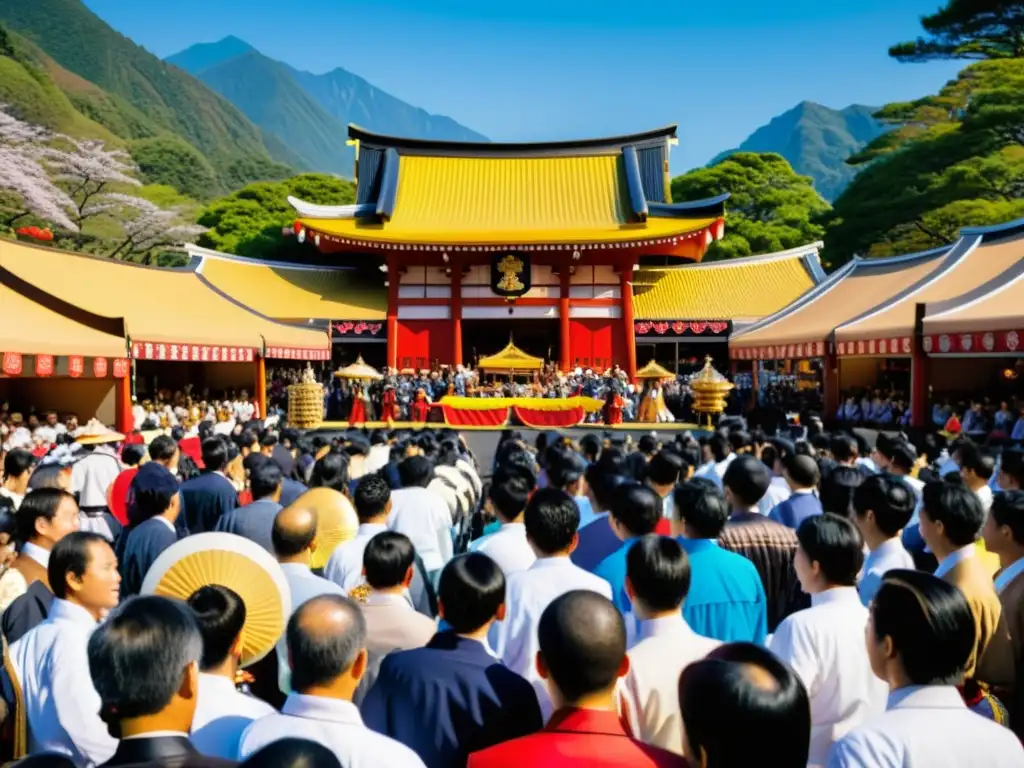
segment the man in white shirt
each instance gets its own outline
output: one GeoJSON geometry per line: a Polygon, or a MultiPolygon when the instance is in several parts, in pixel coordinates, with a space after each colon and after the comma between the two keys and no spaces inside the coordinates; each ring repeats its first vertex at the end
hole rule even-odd
{"type": "Polygon", "coordinates": [[[13,501],[15,512],[19,508],[27,492],[29,479],[32,473],[32,469],[35,463],[35,459],[31,452],[20,448],[14,448],[9,451],[4,458],[3,469],[3,481],[0,485],[0,495],[5,496],[13,501]]]}
{"type": "Polygon", "coordinates": [[[207,585],[194,592],[187,601],[196,618],[203,641],[203,652],[199,662],[198,699],[191,724],[190,741],[201,754],[232,760],[236,758],[242,733],[251,722],[276,711],[270,705],[254,697],[235,690],[235,679],[241,664],[246,607],[238,593],[221,585],[207,585]]]}
{"type": "Polygon", "coordinates": [[[811,711],[811,733],[808,766],[824,766],[833,741],[885,709],[886,686],[873,675],[863,640],[869,612],[861,603],[855,584],[864,559],[863,542],[854,524],[847,519],[830,513],[808,517],[797,530],[799,544],[794,563],[803,591],[811,595],[812,606],[788,616],[777,628],[769,644],[770,649],[798,673],[808,693],[811,711]]]}
{"type": "Polygon", "coordinates": [[[886,572],[895,569],[913,569],[915,565],[912,557],[903,546],[900,534],[910,521],[916,501],[911,491],[903,482],[887,475],[875,475],[868,478],[855,491],[853,500],[854,514],[853,520],[860,532],[869,551],[864,563],[858,586],[858,590],[862,602],[866,607],[877,591],[886,572]]]}
{"type": "Polygon", "coordinates": [[[1018,768],[1024,764],[1024,748],[1011,730],[969,710],[955,686],[961,681],[975,645],[974,619],[966,598],[956,587],[923,572],[899,570],[887,573],[873,601],[865,639],[872,671],[890,687],[886,711],[862,724],[836,741],[828,758],[828,768],[903,768],[907,766],[984,766],[988,768],[1018,768]]]}
{"type": "Polygon", "coordinates": [[[992,505],[993,493],[990,482],[996,471],[996,462],[995,457],[989,449],[968,442],[960,449],[961,463],[960,474],[966,486],[978,496],[986,515],[992,505]]]}
{"type": "Polygon", "coordinates": [[[708,439],[707,450],[710,455],[710,461],[696,470],[694,477],[703,477],[713,481],[721,488],[722,484],[722,478],[731,461],[736,457],[732,450],[727,436],[721,432],[717,432],[708,439]]]}
{"type": "Polygon", "coordinates": [[[279,714],[271,714],[251,724],[242,736],[239,758],[244,759],[267,744],[286,738],[299,738],[316,742],[333,751],[342,766],[364,768],[424,768],[421,759],[408,747],[366,728],[352,698],[367,667],[366,624],[358,606],[347,597],[324,595],[308,601],[293,614],[287,628],[287,645],[293,667],[292,678],[293,689],[279,714]]]}
{"type": "Polygon", "coordinates": [[[644,481],[649,487],[657,493],[662,502],[662,517],[666,519],[674,519],[674,511],[673,492],[680,479],[684,461],[675,451],[661,450],[653,456],[646,466],[644,481]]]}
{"type": "Polygon", "coordinates": [[[359,521],[359,525],[354,538],[337,546],[331,555],[324,570],[324,576],[342,588],[345,595],[363,582],[363,554],[369,540],[377,534],[388,530],[388,520],[393,506],[391,489],[383,478],[373,473],[360,479],[353,494],[353,501],[359,521]]]}
{"type": "Polygon", "coordinates": [[[470,551],[477,551],[486,554],[494,560],[507,578],[513,573],[529,568],[537,558],[527,539],[525,525],[523,521],[526,506],[532,491],[526,479],[516,474],[503,474],[493,480],[489,490],[487,504],[501,523],[501,528],[496,532],[476,540],[470,546],[470,551]]]}
{"type": "Polygon", "coordinates": [[[117,745],[100,716],[101,700],[90,676],[87,650],[90,637],[100,620],[118,604],[120,579],[115,554],[103,536],[90,532],[74,532],[62,538],[50,553],[48,570],[54,597],[47,619],[11,646],[10,657],[23,694],[24,709],[27,718],[29,754],[54,752],[67,756],[79,766],[103,763],[113,755],[117,745]]]}
{"type": "MultiPolygon", "coordinates": [[[[295,504],[280,511],[275,518],[271,534],[274,550],[289,587],[293,614],[306,601],[324,594],[346,595],[345,590],[334,582],[314,574],[310,567],[312,554],[316,547],[317,512],[295,504]]],[[[281,693],[290,694],[290,673],[285,638],[281,637],[277,644],[276,650],[278,661],[278,682],[281,693]]]]}
{"type": "Polygon", "coordinates": [[[651,534],[637,540],[627,554],[626,591],[632,601],[633,613],[639,620],[638,642],[628,653],[630,661],[629,673],[620,681],[619,701],[621,713],[630,725],[633,736],[644,742],[682,755],[683,727],[679,706],[678,687],[679,676],[689,664],[702,658],[722,643],[716,640],[699,635],[690,628],[680,612],[690,585],[691,572],[687,554],[676,540],[651,534]]]}
{"type": "Polygon", "coordinates": [[[508,667],[534,683],[545,719],[551,712],[551,703],[544,684],[537,671],[535,661],[538,648],[537,627],[542,613],[554,599],[572,590],[591,590],[611,600],[611,588],[607,581],[576,566],[568,558],[578,543],[579,510],[571,496],[565,492],[554,488],[537,490],[530,500],[524,514],[526,537],[538,559],[529,568],[508,577],[506,599],[508,611],[504,620],[493,625],[489,638],[495,651],[508,667]]]}
{"type": "Polygon", "coordinates": [[[431,461],[423,456],[411,456],[398,464],[398,473],[402,488],[393,493],[391,499],[392,505],[388,520],[388,529],[405,534],[413,543],[435,588],[442,569],[453,556],[452,519],[448,508],[441,497],[426,489],[433,477],[433,466],[431,461]]]}

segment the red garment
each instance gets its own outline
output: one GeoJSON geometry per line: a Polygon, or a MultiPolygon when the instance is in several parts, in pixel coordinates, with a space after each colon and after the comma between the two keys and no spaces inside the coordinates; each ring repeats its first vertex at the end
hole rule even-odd
{"type": "Polygon", "coordinates": [[[179,443],[179,450],[193,460],[199,469],[203,469],[204,465],[202,458],[202,452],[200,437],[196,436],[182,439],[179,443]]]}
{"type": "Polygon", "coordinates": [[[253,501],[252,491],[247,488],[238,493],[238,506],[245,506],[252,503],[253,501]]]}
{"type": "Polygon", "coordinates": [[[388,389],[384,391],[382,398],[382,420],[386,421],[390,419],[396,421],[399,417],[399,410],[396,393],[393,389],[388,389]]]}
{"type": "Polygon", "coordinates": [[[366,410],[364,400],[360,397],[354,397],[349,418],[349,423],[353,425],[358,424],[362,424],[366,422],[366,410]]]}
{"type": "Polygon", "coordinates": [[[108,507],[115,518],[122,526],[128,526],[127,501],[132,481],[138,471],[138,467],[132,467],[122,471],[115,479],[108,489],[108,507]]]}
{"type": "Polygon", "coordinates": [[[628,736],[617,714],[613,712],[569,708],[556,711],[543,730],[535,734],[511,740],[469,755],[468,768],[522,768],[527,765],[549,768],[586,766],[590,768],[685,768],[688,764],[684,758],[665,750],[642,743],[628,736]]]}
{"type": "Polygon", "coordinates": [[[661,536],[672,537],[672,532],[671,519],[662,517],[659,521],[656,526],[654,533],[661,536]]]}
{"type": "Polygon", "coordinates": [[[603,411],[603,418],[606,425],[622,424],[623,420],[622,412],[623,412],[624,401],[621,396],[615,395],[610,403],[606,402],[603,411]]]}
{"type": "Polygon", "coordinates": [[[948,420],[945,425],[944,430],[951,434],[958,434],[962,431],[962,426],[960,421],[954,413],[948,420]]]}
{"type": "Polygon", "coordinates": [[[410,406],[410,417],[413,422],[426,422],[428,416],[430,404],[424,399],[414,401],[410,406]]]}

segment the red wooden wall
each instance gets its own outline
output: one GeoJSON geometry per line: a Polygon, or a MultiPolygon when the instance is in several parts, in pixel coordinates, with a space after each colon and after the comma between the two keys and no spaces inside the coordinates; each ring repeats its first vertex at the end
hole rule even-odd
{"type": "Polygon", "coordinates": [[[398,320],[397,355],[398,369],[413,368],[418,369],[431,368],[435,360],[442,364],[451,364],[453,356],[453,342],[452,321],[445,319],[436,320],[398,320]]]}

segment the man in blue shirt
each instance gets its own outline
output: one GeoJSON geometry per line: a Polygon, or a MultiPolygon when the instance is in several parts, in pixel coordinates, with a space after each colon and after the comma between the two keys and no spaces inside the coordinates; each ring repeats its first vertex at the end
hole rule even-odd
{"type": "Polygon", "coordinates": [[[822,514],[822,507],[819,499],[814,493],[820,479],[820,473],[817,463],[810,455],[794,454],[783,459],[784,477],[792,491],[792,496],[774,507],[769,514],[770,518],[796,530],[806,518],[822,514]]]}
{"type": "Polygon", "coordinates": [[[629,482],[617,488],[614,494],[608,522],[622,544],[612,553],[599,563],[594,573],[610,583],[612,590],[612,599],[617,608],[624,614],[631,612],[632,605],[625,588],[626,572],[626,556],[630,546],[637,538],[653,533],[662,515],[663,502],[654,490],[637,482],[629,482]]]}
{"type": "Polygon", "coordinates": [[[723,494],[711,483],[695,479],[680,485],[675,492],[675,518],[672,531],[688,554],[692,573],[690,590],[683,607],[683,616],[695,633],[725,642],[743,641],[763,644],[767,634],[767,601],[762,581],[755,565],[743,555],[721,548],[716,541],[729,519],[730,509],[723,494]]]}
{"type": "Polygon", "coordinates": [[[914,560],[904,547],[900,535],[911,519],[916,501],[913,493],[909,486],[898,478],[888,475],[876,475],[866,479],[854,494],[854,522],[860,531],[869,552],[864,562],[858,589],[862,603],[867,606],[878,591],[886,571],[897,569],[915,569],[914,560]]]}
{"type": "Polygon", "coordinates": [[[586,475],[588,493],[595,515],[594,521],[578,530],[579,543],[570,556],[572,563],[583,569],[593,573],[601,562],[620,547],[621,543],[611,526],[608,520],[616,488],[631,481],[625,474],[623,463],[605,453],[598,461],[587,468],[586,475]]]}
{"type": "Polygon", "coordinates": [[[583,492],[585,471],[587,466],[583,459],[574,451],[560,444],[548,446],[545,452],[545,470],[547,477],[547,486],[564,491],[573,497],[580,514],[580,528],[584,527],[595,520],[595,514],[589,499],[583,492]]]}

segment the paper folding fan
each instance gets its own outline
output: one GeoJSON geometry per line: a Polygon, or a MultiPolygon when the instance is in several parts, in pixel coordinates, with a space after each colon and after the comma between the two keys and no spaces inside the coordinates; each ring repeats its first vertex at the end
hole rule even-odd
{"type": "Polygon", "coordinates": [[[359,524],[358,517],[352,504],[342,493],[330,488],[322,487],[309,490],[292,503],[292,507],[302,507],[315,511],[317,515],[316,549],[312,554],[311,565],[312,569],[321,569],[325,567],[330,556],[339,544],[354,538],[359,524]]]}

